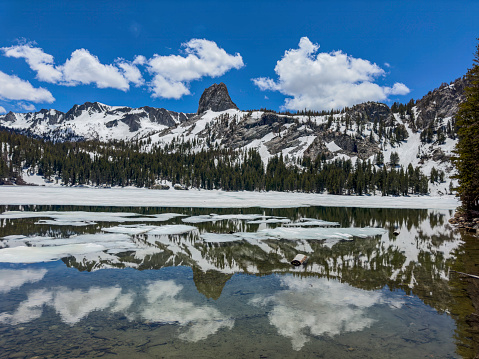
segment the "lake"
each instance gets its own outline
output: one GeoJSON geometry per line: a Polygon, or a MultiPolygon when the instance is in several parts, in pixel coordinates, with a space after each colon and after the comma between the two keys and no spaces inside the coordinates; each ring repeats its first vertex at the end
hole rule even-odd
{"type": "Polygon", "coordinates": [[[479,322],[474,309],[474,299],[479,291],[475,280],[456,272],[477,273],[479,246],[469,235],[453,229],[447,222],[454,211],[443,210],[325,207],[273,208],[208,208],[41,206],[0,206],[0,358],[176,358],[250,357],[335,358],[469,358],[478,353],[479,322]],[[307,255],[307,263],[296,267],[290,263],[297,254],[307,255]]]}

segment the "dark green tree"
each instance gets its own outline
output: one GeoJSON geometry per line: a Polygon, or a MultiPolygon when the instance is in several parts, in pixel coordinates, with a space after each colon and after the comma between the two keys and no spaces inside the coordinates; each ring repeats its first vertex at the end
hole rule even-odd
{"type": "Polygon", "coordinates": [[[466,99],[460,106],[459,110],[456,116],[456,123],[458,127],[458,142],[456,146],[456,156],[454,160],[458,172],[457,177],[459,184],[457,192],[462,202],[463,209],[468,213],[474,210],[479,210],[479,43],[477,46],[472,68],[468,70],[466,77],[467,85],[465,89],[465,93],[466,99]]]}

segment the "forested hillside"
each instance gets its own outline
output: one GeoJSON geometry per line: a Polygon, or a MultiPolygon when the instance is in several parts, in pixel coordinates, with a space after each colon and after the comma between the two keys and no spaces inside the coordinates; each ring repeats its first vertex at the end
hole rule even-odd
{"type": "MultiPolygon", "coordinates": [[[[382,164],[378,166],[368,161],[359,160],[354,163],[349,159],[337,159],[329,162],[325,156],[318,156],[314,161],[307,157],[294,164],[286,164],[282,155],[272,157],[265,168],[258,152],[253,149],[241,151],[229,150],[216,147],[206,150],[194,151],[192,142],[185,142],[177,144],[174,151],[157,146],[149,151],[144,151],[148,144],[139,142],[131,143],[116,141],[106,144],[92,141],[55,143],[22,135],[6,129],[0,129],[0,180],[2,184],[23,184],[22,174],[28,171],[45,177],[48,181],[70,185],[119,186],[133,186],[166,189],[165,182],[182,189],[190,187],[204,189],[300,191],[321,193],[325,191],[335,194],[361,194],[374,193],[388,195],[425,194],[428,190],[428,178],[417,168],[382,164]]],[[[430,180],[439,181],[444,174],[439,174],[430,180]]]]}
{"type": "Polygon", "coordinates": [[[50,110],[24,114],[9,113],[0,117],[1,131],[0,181],[4,184],[29,182],[29,175],[36,174],[43,177],[47,184],[109,186],[167,187],[236,190],[263,190],[321,192],[337,194],[364,194],[373,193],[389,195],[425,194],[432,191],[436,194],[451,193],[454,183],[451,176],[455,173],[450,159],[457,140],[455,115],[464,98],[465,80],[459,79],[429,93],[420,100],[394,104],[390,107],[381,103],[368,102],[340,110],[317,112],[280,113],[265,109],[240,111],[231,100],[224,84],[214,85],[204,91],[196,114],[186,114],[147,107],[135,109],[90,103],[74,107],[66,113],[50,110]]]}

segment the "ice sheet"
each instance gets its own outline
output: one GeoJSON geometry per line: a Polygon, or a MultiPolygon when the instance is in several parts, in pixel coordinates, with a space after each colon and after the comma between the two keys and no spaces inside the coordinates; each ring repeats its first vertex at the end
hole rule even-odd
{"type": "Polygon", "coordinates": [[[87,244],[74,244],[62,246],[46,247],[31,247],[21,246],[13,248],[7,248],[0,250],[0,262],[17,263],[30,263],[51,261],[56,260],[73,255],[77,255],[101,251],[106,249],[103,245],[89,243],[87,244]]]}
{"type": "Polygon", "coordinates": [[[208,233],[204,233],[199,236],[206,242],[211,243],[219,243],[228,242],[241,241],[243,237],[232,234],[226,234],[208,233]]]}
{"type": "MultiPolygon", "coordinates": [[[[185,207],[230,208],[261,207],[266,208],[288,208],[314,206],[352,207],[379,208],[418,208],[441,209],[455,209],[461,204],[456,197],[450,195],[440,196],[395,197],[389,196],[343,196],[322,194],[275,192],[228,192],[216,190],[162,191],[133,188],[113,188],[109,189],[93,188],[25,186],[0,186],[0,204],[7,205],[25,205],[29,204],[46,205],[79,205],[130,206],[185,207]]],[[[87,220],[99,221],[96,217],[87,220]]]]}
{"type": "Polygon", "coordinates": [[[387,232],[381,228],[326,228],[320,227],[308,228],[286,227],[278,227],[273,229],[265,229],[258,231],[258,234],[275,238],[294,240],[301,239],[314,239],[318,240],[336,238],[348,240],[352,239],[354,237],[359,237],[364,238],[377,235],[381,235],[387,232]]]}
{"type": "Polygon", "coordinates": [[[96,224],[96,222],[115,222],[119,223],[130,222],[163,222],[179,216],[184,216],[183,214],[173,213],[156,214],[151,216],[147,216],[136,213],[114,212],[96,212],[74,211],[7,211],[0,214],[0,219],[40,218],[49,218],[52,220],[41,220],[36,223],[39,224],[68,225],[79,225],[96,224]]]}

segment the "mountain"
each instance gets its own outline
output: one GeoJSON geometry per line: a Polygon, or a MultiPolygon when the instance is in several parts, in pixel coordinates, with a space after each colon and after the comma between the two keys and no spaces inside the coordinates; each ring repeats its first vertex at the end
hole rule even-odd
{"type": "Polygon", "coordinates": [[[215,84],[206,89],[203,93],[200,99],[198,108],[197,113],[199,115],[209,110],[216,112],[224,111],[230,109],[234,109],[238,110],[238,107],[233,102],[230,97],[226,86],[223,82],[219,84],[215,84]]]}
{"type": "Polygon", "coordinates": [[[133,108],[117,106],[110,106],[96,102],[87,102],[81,105],[74,105],[68,112],[64,113],[53,109],[49,110],[43,109],[38,112],[24,113],[9,113],[0,117],[0,125],[9,128],[23,131],[26,135],[38,136],[54,141],[77,140],[93,140],[106,141],[112,139],[132,140],[153,132],[157,132],[175,126],[190,119],[194,114],[179,113],[161,108],[144,107],[138,108],[133,108]]]}
{"type": "Polygon", "coordinates": [[[436,189],[439,194],[449,192],[450,176],[453,170],[450,160],[456,141],[455,122],[454,117],[459,105],[464,99],[465,81],[461,78],[449,84],[444,84],[429,93],[421,99],[404,104],[395,103],[390,107],[383,103],[368,102],[338,111],[318,113],[314,112],[304,112],[293,115],[266,111],[240,111],[230,97],[225,84],[215,84],[205,90],[200,100],[197,113],[181,113],[150,107],[133,108],[105,105],[97,102],[74,106],[66,113],[54,110],[43,110],[32,113],[9,113],[0,117],[0,126],[15,130],[31,136],[38,136],[52,141],[109,140],[140,141],[144,146],[143,150],[147,151],[159,146],[170,146],[174,152],[174,144],[190,142],[193,151],[215,146],[235,150],[257,149],[265,165],[272,156],[282,155],[286,162],[298,164],[304,156],[313,159],[319,156],[331,161],[335,159],[370,160],[379,167],[390,162],[392,153],[393,165],[420,167],[427,176],[434,169],[444,173],[436,189]]]}

